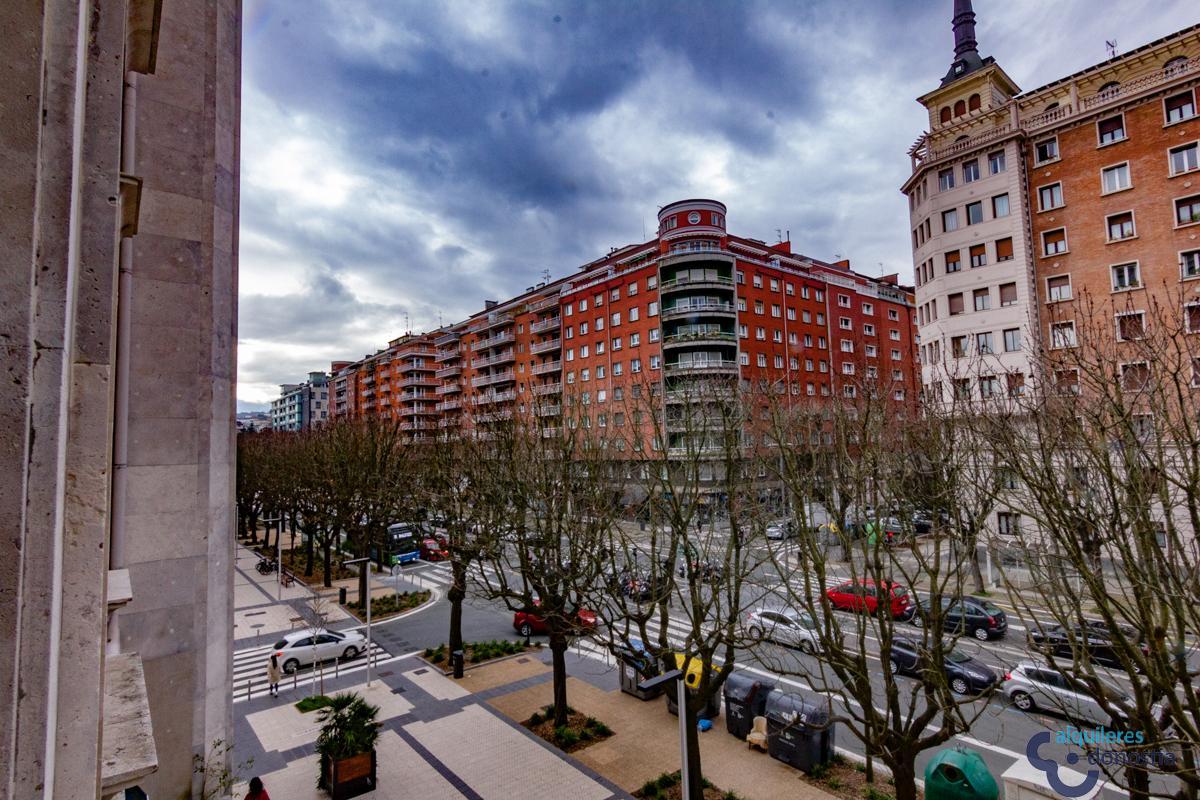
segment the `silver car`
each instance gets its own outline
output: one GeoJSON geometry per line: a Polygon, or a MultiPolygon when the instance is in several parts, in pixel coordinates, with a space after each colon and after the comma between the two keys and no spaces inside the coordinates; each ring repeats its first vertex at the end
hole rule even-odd
{"type": "Polygon", "coordinates": [[[807,613],[786,609],[762,609],[753,610],[748,616],[745,626],[746,633],[754,640],[766,640],[793,647],[797,647],[803,652],[811,654],[820,650],[820,640],[816,622],[807,613]]]}
{"type": "MultiPolygon", "coordinates": [[[[1073,721],[1102,725],[1108,725],[1114,722],[1112,716],[1102,708],[1084,684],[1068,676],[1063,675],[1047,666],[1030,662],[1022,662],[1012,669],[1010,676],[1003,684],[1003,691],[1018,709],[1028,712],[1038,710],[1058,713],[1073,721]]],[[[1127,693],[1112,687],[1107,687],[1105,694],[1113,698],[1120,698],[1127,693]]],[[[1117,711],[1118,721],[1126,716],[1117,711]]]]}
{"type": "Polygon", "coordinates": [[[329,660],[344,659],[349,660],[355,658],[366,651],[366,640],[360,633],[353,631],[340,632],[325,630],[314,634],[310,631],[290,633],[274,644],[275,654],[279,659],[284,672],[290,674],[302,667],[329,660]]]}

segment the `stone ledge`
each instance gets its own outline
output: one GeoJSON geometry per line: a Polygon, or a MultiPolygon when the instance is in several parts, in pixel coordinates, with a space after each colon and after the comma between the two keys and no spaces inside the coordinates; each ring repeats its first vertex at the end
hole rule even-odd
{"type": "Polygon", "coordinates": [[[158,764],[142,661],[136,652],[108,656],[105,661],[104,706],[102,737],[101,768],[102,794],[106,796],[135,785],[140,779],[157,771],[158,764]]]}

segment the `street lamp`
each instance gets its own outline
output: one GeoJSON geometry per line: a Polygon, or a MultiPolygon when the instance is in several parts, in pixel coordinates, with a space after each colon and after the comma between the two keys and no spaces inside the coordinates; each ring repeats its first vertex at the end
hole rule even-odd
{"type": "Polygon", "coordinates": [[[639,691],[645,692],[672,680],[676,681],[678,715],[679,719],[681,755],[681,785],[686,798],[690,785],[689,781],[690,771],[687,743],[686,684],[683,669],[675,669],[640,682],[638,686],[639,691]]]}
{"type": "Polygon", "coordinates": [[[371,559],[368,557],[364,557],[342,562],[345,566],[349,566],[359,564],[366,564],[362,568],[367,570],[366,581],[366,628],[367,684],[368,689],[371,684],[371,660],[372,656],[371,647],[372,640],[371,635],[371,582],[370,567],[369,563],[371,559]]]}
{"type": "Polygon", "coordinates": [[[277,577],[277,601],[281,601],[282,583],[282,550],[281,546],[282,518],[281,514],[277,514],[274,518],[262,518],[265,524],[276,523],[277,577]]]}

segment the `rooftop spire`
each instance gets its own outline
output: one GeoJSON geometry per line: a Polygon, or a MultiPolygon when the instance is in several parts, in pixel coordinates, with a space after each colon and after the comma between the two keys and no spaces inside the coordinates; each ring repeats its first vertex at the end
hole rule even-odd
{"type": "Polygon", "coordinates": [[[952,22],[955,44],[955,58],[961,58],[965,53],[977,53],[977,44],[975,34],[975,14],[973,10],[971,0],[954,0],[954,11],[952,22]]]}

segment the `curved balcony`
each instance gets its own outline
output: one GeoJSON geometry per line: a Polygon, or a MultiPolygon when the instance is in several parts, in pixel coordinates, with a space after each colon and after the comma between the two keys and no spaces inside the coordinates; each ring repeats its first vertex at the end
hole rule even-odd
{"type": "Polygon", "coordinates": [[[663,336],[662,343],[664,350],[682,346],[712,345],[723,346],[736,346],[737,336],[734,332],[718,331],[706,331],[702,332],[679,333],[663,336]]]}
{"type": "Polygon", "coordinates": [[[711,249],[713,250],[693,250],[670,252],[660,258],[660,269],[679,264],[701,262],[715,262],[732,266],[735,261],[735,256],[727,250],[711,249]]]}
{"type": "Polygon", "coordinates": [[[706,289],[733,290],[735,286],[733,277],[718,276],[701,277],[687,276],[681,276],[674,278],[661,280],[659,284],[659,292],[664,295],[683,290],[706,289]]]}
{"type": "Polygon", "coordinates": [[[664,373],[669,376],[695,376],[718,375],[737,375],[739,371],[738,362],[734,359],[709,359],[678,363],[664,362],[664,373]]]}
{"type": "Polygon", "coordinates": [[[663,307],[659,313],[663,321],[668,320],[701,315],[708,316],[715,315],[736,318],[736,306],[731,302],[708,302],[702,303],[680,304],[669,308],[663,307]]]}

